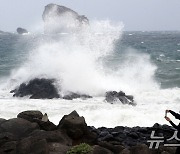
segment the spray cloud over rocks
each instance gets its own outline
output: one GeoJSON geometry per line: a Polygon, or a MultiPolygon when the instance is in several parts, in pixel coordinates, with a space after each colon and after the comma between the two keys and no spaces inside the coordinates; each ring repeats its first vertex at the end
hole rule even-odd
{"type": "Polygon", "coordinates": [[[46,14],[44,11],[43,17],[47,26],[48,23],[48,28],[56,29],[52,32],[56,32],[58,26],[58,34],[47,34],[42,36],[42,40],[28,53],[27,61],[18,68],[12,71],[9,81],[10,81],[11,90],[18,86],[23,82],[27,82],[35,78],[45,78],[56,79],[56,86],[59,91],[66,93],[69,91],[77,93],[87,94],[93,96],[104,96],[105,92],[112,90],[120,91],[121,90],[127,93],[135,95],[145,90],[150,90],[157,89],[158,85],[154,80],[154,75],[156,68],[151,62],[149,55],[140,53],[132,49],[128,50],[120,56],[122,60],[118,62],[118,69],[115,70],[111,67],[105,65],[105,62],[108,57],[114,55],[115,49],[116,41],[120,39],[122,34],[123,24],[119,23],[114,24],[108,20],[100,21],[96,20],[92,21],[88,24],[84,24],[80,27],[76,20],[83,22],[86,18],[84,16],[80,16],[75,12],[67,8],[57,6],[53,6],[52,11],[48,10],[46,14]],[[55,26],[54,20],[52,16],[59,19],[60,25],[59,23],[55,26]]]}
{"type": "MultiPolygon", "coordinates": [[[[151,64],[149,56],[145,54],[141,54],[133,50],[129,51],[122,55],[124,60],[119,62],[119,66],[118,70],[112,71],[112,68],[105,67],[104,63],[104,59],[110,55],[114,54],[115,41],[121,37],[122,29],[122,25],[113,25],[108,21],[93,21],[89,26],[85,28],[80,32],[76,33],[58,34],[57,33],[58,37],[54,38],[50,36],[47,41],[43,41],[39,46],[29,53],[28,61],[12,73],[12,78],[18,81],[19,79],[19,83],[25,82],[37,77],[55,78],[57,82],[55,86],[65,92],[70,91],[74,92],[85,93],[94,96],[102,96],[106,91],[111,90],[124,90],[125,92],[132,93],[132,87],[136,90],[140,89],[143,90],[152,87],[152,84],[156,85],[153,79],[153,76],[155,71],[155,67],[151,64]]],[[[133,94],[136,92],[134,90],[133,94]]]]}

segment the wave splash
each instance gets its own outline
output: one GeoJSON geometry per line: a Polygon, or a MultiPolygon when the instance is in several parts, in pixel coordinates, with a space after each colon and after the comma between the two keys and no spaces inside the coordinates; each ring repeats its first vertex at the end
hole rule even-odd
{"type": "Polygon", "coordinates": [[[88,94],[94,96],[103,96],[106,91],[113,90],[121,90],[130,94],[137,95],[135,94],[147,90],[151,90],[159,88],[158,84],[154,79],[154,77],[156,66],[152,64],[149,55],[130,49],[120,55],[122,60],[118,62],[118,69],[115,70],[111,67],[105,65],[105,59],[115,54],[115,49],[116,41],[120,39],[122,35],[123,23],[113,24],[107,20],[105,21],[92,21],[89,26],[83,27],[80,32],[79,30],[75,33],[61,33],[54,35],[44,35],[43,38],[46,38],[33,50],[29,52],[27,60],[20,68],[13,70],[8,80],[8,87],[12,89],[22,83],[37,77],[40,78],[52,78],[56,79],[56,87],[65,93],[69,91],[88,94]]]}

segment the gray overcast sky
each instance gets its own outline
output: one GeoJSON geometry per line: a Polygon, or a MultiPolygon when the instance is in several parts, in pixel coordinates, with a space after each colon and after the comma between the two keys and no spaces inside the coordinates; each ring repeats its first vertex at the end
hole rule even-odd
{"type": "Polygon", "coordinates": [[[180,30],[180,0],[88,0],[28,0],[0,0],[0,30],[7,31],[16,31],[17,26],[24,27],[28,29],[31,29],[33,25],[40,23],[42,20],[42,15],[44,8],[44,6],[50,3],[54,3],[66,6],[76,11],[80,14],[86,15],[90,20],[95,19],[109,19],[113,21],[122,21],[125,26],[125,30],[159,30],[180,30]]]}

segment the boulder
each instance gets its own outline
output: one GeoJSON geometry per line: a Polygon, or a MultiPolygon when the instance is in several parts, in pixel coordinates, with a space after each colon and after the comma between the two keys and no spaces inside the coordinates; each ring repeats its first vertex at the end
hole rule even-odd
{"type": "Polygon", "coordinates": [[[120,102],[123,104],[136,105],[134,102],[133,97],[132,95],[127,95],[123,92],[122,91],[118,92],[114,91],[108,91],[107,93],[106,91],[105,99],[106,101],[112,103],[121,101],[120,102]]]}
{"type": "Polygon", "coordinates": [[[30,134],[32,132],[37,129],[39,129],[39,128],[38,124],[34,123],[32,123],[24,119],[20,118],[12,118],[14,119],[10,119],[0,125],[0,126],[3,130],[4,132],[8,132],[13,134],[14,135],[18,137],[16,138],[21,138],[26,136],[30,134]]]}
{"type": "Polygon", "coordinates": [[[47,4],[49,5],[45,6],[45,9],[42,16],[43,17],[44,25],[44,31],[45,33],[49,33],[53,34],[67,32],[72,32],[76,31],[82,27],[83,25],[87,25],[89,23],[88,19],[84,15],[80,15],[76,12],[71,9],[64,6],[62,6],[54,4],[47,4]]]}
{"type": "Polygon", "coordinates": [[[61,120],[59,123],[60,124],[56,127],[59,129],[66,131],[69,136],[73,139],[78,139],[80,138],[88,132],[87,125],[85,121],[84,117],[80,117],[76,111],[74,111],[69,114],[70,115],[65,115],[61,120]]]}
{"type": "Polygon", "coordinates": [[[6,119],[0,118],[0,126],[4,121],[5,123],[6,119]]]}
{"type": "Polygon", "coordinates": [[[53,123],[49,121],[46,122],[39,120],[37,122],[40,128],[41,129],[47,131],[49,131],[56,130],[57,126],[53,123]]]}
{"type": "Polygon", "coordinates": [[[17,146],[17,153],[20,154],[49,154],[48,144],[47,143],[46,139],[41,139],[34,137],[30,137],[32,136],[25,138],[21,140],[17,146]]]}
{"type": "Polygon", "coordinates": [[[31,80],[27,83],[23,83],[16,89],[11,91],[11,93],[14,93],[13,97],[19,97],[30,96],[30,99],[47,99],[58,98],[61,96],[58,93],[58,91],[54,85],[54,81],[53,79],[49,79],[41,78],[43,79],[36,78],[32,80],[31,80]]]}
{"type": "Polygon", "coordinates": [[[134,154],[151,154],[151,152],[148,146],[144,144],[140,144],[135,146],[134,146],[130,148],[131,153],[134,154]]]}
{"type": "Polygon", "coordinates": [[[67,151],[71,148],[69,146],[61,144],[62,143],[51,142],[53,143],[49,143],[48,146],[50,154],[67,154],[67,151]]]}
{"type": "Polygon", "coordinates": [[[44,121],[42,121],[43,115],[40,111],[32,110],[28,111],[26,111],[22,112],[17,115],[18,118],[22,118],[27,120],[31,122],[35,122],[39,125],[40,129],[48,131],[51,131],[56,129],[56,125],[49,121],[50,120],[44,121]]]}
{"type": "Polygon", "coordinates": [[[112,154],[114,153],[109,150],[98,145],[94,145],[96,146],[93,146],[93,153],[91,154],[112,154]]]}
{"type": "Polygon", "coordinates": [[[85,143],[91,144],[95,144],[97,140],[97,135],[96,133],[91,131],[87,125],[85,121],[84,117],[80,117],[76,111],[74,111],[69,114],[70,115],[65,115],[61,120],[58,125],[57,128],[66,132],[68,136],[74,140],[74,144],[85,143]]]}
{"type": "Polygon", "coordinates": [[[66,135],[67,134],[59,130],[52,131],[36,130],[30,134],[31,137],[35,137],[39,139],[46,139],[48,143],[49,142],[58,142],[64,145],[71,146],[72,144],[72,139],[71,139],[66,135]]]}
{"type": "Polygon", "coordinates": [[[4,144],[8,142],[15,141],[17,140],[17,137],[11,133],[5,132],[4,133],[0,133],[0,146],[2,146],[4,144]]]}
{"type": "Polygon", "coordinates": [[[37,120],[41,120],[43,116],[43,115],[40,111],[34,110],[30,110],[28,111],[24,111],[18,114],[17,117],[20,118],[25,119],[31,122],[35,122],[37,120]]]}
{"type": "Polygon", "coordinates": [[[9,141],[11,142],[6,142],[6,143],[0,146],[0,153],[3,154],[16,154],[17,150],[16,145],[17,147],[17,141],[9,141]]]}
{"type": "Polygon", "coordinates": [[[20,27],[18,28],[17,29],[17,33],[22,35],[23,34],[27,34],[29,32],[25,29],[20,27]]]}

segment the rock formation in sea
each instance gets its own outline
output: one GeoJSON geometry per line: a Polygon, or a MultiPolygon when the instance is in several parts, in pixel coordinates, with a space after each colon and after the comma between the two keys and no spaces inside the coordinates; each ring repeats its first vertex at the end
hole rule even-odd
{"type": "MultiPolygon", "coordinates": [[[[177,147],[167,147],[163,145],[168,142],[167,139],[171,138],[175,131],[173,128],[167,125],[160,125],[156,123],[151,127],[141,127],[137,126],[135,127],[117,126],[114,128],[108,128],[104,127],[96,128],[92,126],[88,126],[86,122],[84,117],[80,116],[76,111],[71,112],[70,114],[66,115],[62,118],[57,126],[50,121],[42,121],[43,114],[39,111],[33,110],[28,111],[24,111],[18,114],[17,118],[9,119],[8,120],[0,118],[0,153],[5,154],[5,153],[14,154],[41,154],[66,154],[68,150],[77,145],[82,143],[89,144],[92,149],[92,154],[174,154],[177,147]],[[153,146],[152,150],[149,148],[150,144],[149,142],[152,131],[155,131],[155,136],[164,137],[163,141],[162,141],[157,149],[153,146]]],[[[169,145],[178,143],[176,140],[170,142],[169,145]]]]}
{"type": "Polygon", "coordinates": [[[59,33],[70,32],[78,31],[77,30],[82,28],[83,25],[87,25],[89,22],[88,18],[83,15],[80,15],[76,12],[71,9],[64,6],[62,6],[54,4],[47,4],[49,5],[45,6],[45,9],[42,16],[43,17],[44,25],[44,32],[47,33],[55,34],[59,33]]]}
{"type": "Polygon", "coordinates": [[[22,35],[23,34],[27,34],[29,32],[25,29],[20,27],[17,28],[17,33],[22,35]]]}
{"type": "Polygon", "coordinates": [[[119,101],[123,104],[136,105],[136,103],[135,103],[132,95],[127,95],[123,92],[122,91],[118,92],[114,91],[110,91],[106,92],[105,98],[106,96],[105,100],[110,103],[112,103],[119,102],[119,101]]]}
{"type": "Polygon", "coordinates": [[[13,96],[16,97],[22,97],[29,96],[30,99],[47,99],[60,98],[68,100],[71,100],[79,98],[85,99],[90,98],[92,98],[93,97],[85,94],[81,94],[72,92],[67,92],[63,97],[61,94],[58,90],[55,85],[55,79],[54,79],[36,78],[34,79],[33,79],[28,82],[20,84],[17,88],[11,91],[10,93],[14,93],[13,96]]]}

